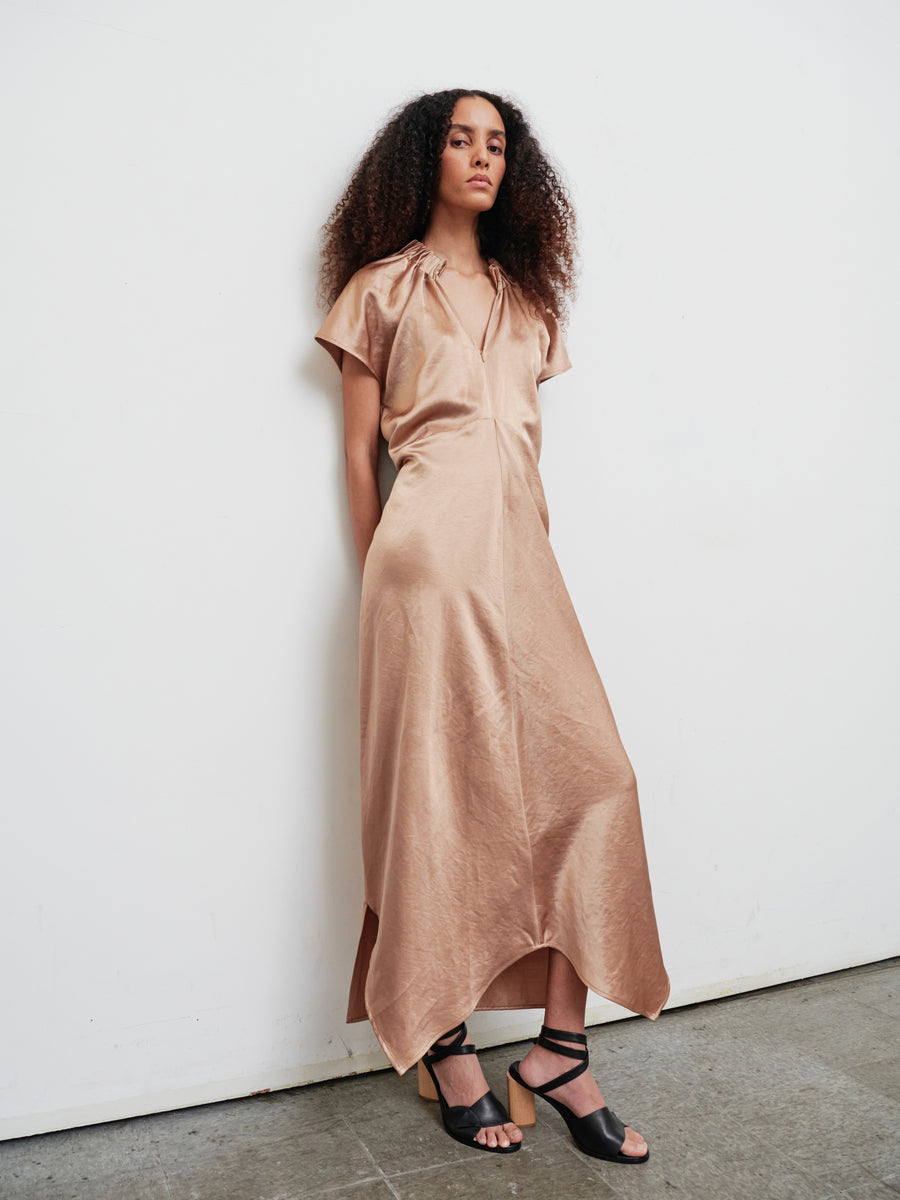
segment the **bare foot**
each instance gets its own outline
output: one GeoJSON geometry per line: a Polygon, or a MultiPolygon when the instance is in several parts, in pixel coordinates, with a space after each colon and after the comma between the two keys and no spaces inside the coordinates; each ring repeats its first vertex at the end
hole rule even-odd
{"type": "MultiPolygon", "coordinates": [[[[549,1095],[567,1106],[578,1117],[585,1116],[605,1106],[605,1102],[599,1087],[588,1069],[570,1082],[551,1091],[549,1095]]],[[[541,1046],[535,1045],[520,1063],[519,1071],[523,1080],[532,1086],[542,1086],[574,1065],[571,1059],[557,1055],[541,1046]]],[[[648,1148],[643,1138],[634,1130],[626,1126],[626,1135],[620,1151],[628,1156],[641,1157],[647,1153],[648,1148]]]]}
{"type": "MultiPolygon", "coordinates": [[[[476,1054],[449,1056],[432,1066],[447,1104],[451,1106],[461,1105],[469,1107],[486,1094],[489,1088],[476,1054]]],[[[509,1122],[502,1125],[481,1127],[474,1140],[484,1146],[506,1148],[512,1143],[522,1142],[522,1132],[516,1124],[509,1122]]],[[[454,1038],[448,1038],[439,1040],[438,1045],[448,1045],[454,1038]]],[[[464,1044],[471,1044],[471,1039],[467,1037],[464,1044]]]]}

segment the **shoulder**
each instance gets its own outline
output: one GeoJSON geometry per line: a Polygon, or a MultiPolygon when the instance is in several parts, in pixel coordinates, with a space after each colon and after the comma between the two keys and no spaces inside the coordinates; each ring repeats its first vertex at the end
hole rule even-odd
{"type": "Polygon", "coordinates": [[[557,316],[546,307],[526,295],[518,283],[501,267],[492,260],[518,314],[517,323],[530,331],[528,336],[535,338],[540,354],[540,367],[536,381],[540,383],[571,368],[571,363],[566,348],[562,329],[557,316]]]}
{"type": "Polygon", "coordinates": [[[489,263],[490,271],[496,281],[502,286],[510,300],[521,313],[540,327],[544,324],[545,316],[553,317],[543,307],[527,296],[520,284],[495,258],[490,258],[489,263]]]}
{"type": "Polygon", "coordinates": [[[388,297],[394,294],[397,290],[413,284],[415,275],[415,265],[414,256],[410,254],[408,248],[404,249],[367,264],[355,272],[346,285],[339,299],[347,295],[360,295],[373,294],[388,297]]]}
{"type": "Polygon", "coordinates": [[[355,272],[341,292],[315,336],[317,341],[331,354],[338,366],[342,367],[344,353],[348,352],[363,363],[383,384],[396,332],[413,294],[414,264],[404,250],[365,265],[355,272]]]}
{"type": "Polygon", "coordinates": [[[559,323],[555,315],[545,306],[526,295],[521,287],[503,268],[496,264],[497,271],[513,304],[520,313],[533,327],[536,334],[541,337],[555,338],[561,336],[559,323]]]}

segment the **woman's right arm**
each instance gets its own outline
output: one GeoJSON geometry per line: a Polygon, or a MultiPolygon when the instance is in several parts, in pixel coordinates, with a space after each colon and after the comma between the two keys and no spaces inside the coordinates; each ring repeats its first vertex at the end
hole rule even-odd
{"type": "Polygon", "coordinates": [[[379,381],[360,360],[345,351],[342,362],[345,469],[351,523],[357,555],[361,571],[382,512],[382,507],[378,482],[378,457],[380,430],[381,395],[379,381]]]}

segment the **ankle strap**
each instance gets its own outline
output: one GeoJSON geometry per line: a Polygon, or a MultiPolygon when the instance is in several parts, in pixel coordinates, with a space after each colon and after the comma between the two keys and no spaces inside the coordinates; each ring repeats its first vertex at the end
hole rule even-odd
{"type": "Polygon", "coordinates": [[[437,1063],[449,1056],[456,1056],[476,1053],[476,1047],[472,1044],[464,1045],[467,1035],[466,1023],[462,1023],[441,1036],[424,1057],[427,1062],[437,1063]],[[440,1039],[452,1037],[453,1041],[446,1045],[439,1045],[440,1039]]]}
{"type": "Polygon", "coordinates": [[[586,1044],[586,1035],[556,1030],[543,1025],[540,1034],[536,1040],[536,1044],[551,1051],[556,1054],[578,1060],[578,1065],[560,1075],[542,1086],[533,1090],[542,1095],[575,1079],[588,1069],[589,1054],[586,1044]],[[560,1045],[559,1041],[576,1043],[581,1047],[577,1049],[571,1046],[560,1045]],[[550,1041],[552,1037],[557,1041],[550,1041]]]}
{"type": "Polygon", "coordinates": [[[587,1042],[586,1035],[577,1033],[552,1029],[542,1024],[541,1031],[541,1036],[545,1036],[553,1038],[559,1041],[579,1043],[586,1046],[587,1042]]]}
{"type": "Polygon", "coordinates": [[[537,1044],[562,1056],[587,1062],[588,1056],[586,1035],[556,1030],[542,1025],[540,1035],[536,1040],[537,1044]],[[559,1045],[558,1041],[579,1043],[582,1048],[578,1049],[564,1045],[559,1045]],[[550,1041],[551,1037],[555,1041],[550,1041]]]}

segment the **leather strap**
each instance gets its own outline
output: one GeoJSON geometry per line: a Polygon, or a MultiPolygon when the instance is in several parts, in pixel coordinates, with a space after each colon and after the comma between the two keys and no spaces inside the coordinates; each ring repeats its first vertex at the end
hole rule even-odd
{"type": "Polygon", "coordinates": [[[481,1128],[506,1124],[510,1119],[508,1111],[490,1090],[471,1106],[455,1106],[447,1109],[447,1117],[457,1132],[464,1133],[474,1138],[481,1128]]]}
{"type": "Polygon", "coordinates": [[[599,1146],[626,1161],[634,1156],[622,1154],[621,1148],[624,1144],[626,1133],[626,1127],[607,1105],[600,1109],[583,1117],[567,1122],[577,1145],[583,1147],[599,1146]]]}
{"type": "Polygon", "coordinates": [[[559,1041],[580,1043],[583,1047],[587,1045],[587,1035],[552,1029],[542,1024],[541,1031],[541,1036],[545,1036],[553,1038],[559,1041]]]}
{"type": "Polygon", "coordinates": [[[438,1043],[434,1044],[424,1059],[433,1064],[442,1061],[447,1057],[477,1053],[474,1044],[464,1045],[467,1034],[466,1024],[462,1023],[442,1036],[442,1038],[453,1037],[453,1041],[443,1046],[438,1043]]]}
{"type": "Polygon", "coordinates": [[[537,1044],[559,1055],[579,1060],[579,1064],[540,1087],[531,1089],[542,1095],[564,1085],[578,1077],[588,1069],[589,1055],[586,1035],[553,1029],[542,1025],[540,1035],[536,1040],[537,1044]],[[579,1043],[580,1049],[558,1044],[558,1041],[579,1043]],[[551,1041],[551,1038],[559,1040],[551,1041]]]}

